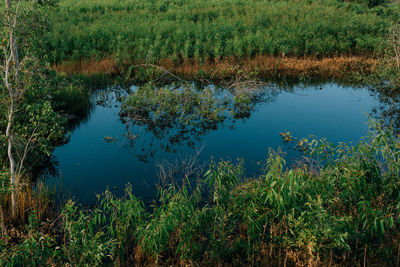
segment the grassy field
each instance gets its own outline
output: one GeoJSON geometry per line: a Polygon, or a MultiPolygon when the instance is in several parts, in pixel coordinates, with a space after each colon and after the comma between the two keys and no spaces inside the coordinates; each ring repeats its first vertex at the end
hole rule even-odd
{"type": "Polygon", "coordinates": [[[376,57],[385,49],[383,39],[391,23],[400,20],[400,9],[398,4],[385,4],[371,8],[366,4],[333,0],[316,0],[282,1],[254,0],[250,1],[240,0],[177,0],[173,1],[161,0],[147,1],[127,0],[98,0],[90,1],[62,0],[52,16],[54,25],[48,44],[51,53],[50,57],[53,64],[58,64],[65,61],[94,60],[110,58],[132,62],[157,62],[161,59],[170,59],[174,62],[184,59],[194,59],[201,62],[205,60],[218,60],[222,58],[253,58],[257,56],[292,56],[296,57],[309,56],[317,58],[339,56],[357,56],[376,57]]]}

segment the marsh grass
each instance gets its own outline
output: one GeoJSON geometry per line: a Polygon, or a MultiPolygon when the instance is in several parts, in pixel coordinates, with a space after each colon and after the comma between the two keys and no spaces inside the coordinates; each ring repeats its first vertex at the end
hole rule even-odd
{"type": "MultiPolygon", "coordinates": [[[[179,77],[179,79],[200,81],[210,81],[217,82],[233,80],[239,71],[260,79],[281,81],[285,79],[289,79],[298,81],[303,80],[309,80],[334,79],[340,81],[348,81],[352,79],[355,74],[359,73],[364,75],[374,73],[379,65],[379,60],[363,56],[344,56],[320,59],[313,57],[299,57],[257,55],[252,58],[234,59],[236,58],[228,58],[216,60],[206,60],[200,61],[196,59],[187,59],[176,62],[170,59],[161,59],[154,64],[179,77]]],[[[117,78],[118,81],[134,83],[138,84],[148,82],[155,77],[151,67],[145,67],[146,64],[141,61],[126,61],[120,64],[116,60],[104,59],[98,60],[86,60],[56,64],[52,67],[61,73],[81,78],[87,81],[96,80],[96,76],[112,78],[117,78]],[[108,68],[100,69],[96,66],[110,64],[108,68]]]]}
{"type": "Polygon", "coordinates": [[[242,58],[251,58],[265,55],[276,56],[283,55],[300,57],[304,56],[325,57],[353,55],[374,56],[382,51],[382,45],[380,40],[389,27],[391,22],[399,19],[399,7],[395,4],[382,4],[371,8],[365,3],[334,1],[268,1],[264,0],[250,1],[235,1],[231,0],[217,1],[146,1],[142,2],[132,1],[100,0],[85,2],[63,0],[52,15],[54,26],[48,42],[52,63],[86,60],[90,62],[102,59],[105,64],[96,64],[91,67],[100,70],[111,70],[115,68],[115,64],[109,64],[109,59],[113,58],[120,62],[126,61],[133,62],[147,61],[154,64],[161,59],[170,59],[176,63],[181,60],[194,59],[201,61],[212,59],[218,60],[229,57],[242,58]]]}
{"type": "Polygon", "coordinates": [[[55,201],[55,188],[47,186],[43,181],[38,181],[33,184],[25,179],[20,177],[18,179],[18,183],[15,188],[11,188],[9,185],[7,172],[3,172],[1,176],[0,204],[0,220],[1,228],[5,234],[11,225],[17,226],[28,222],[28,218],[32,215],[39,221],[44,221],[49,218],[52,218],[57,209],[55,201]],[[7,215],[11,214],[10,209],[10,195],[13,189],[16,193],[17,201],[17,216],[13,218],[7,215]]]}

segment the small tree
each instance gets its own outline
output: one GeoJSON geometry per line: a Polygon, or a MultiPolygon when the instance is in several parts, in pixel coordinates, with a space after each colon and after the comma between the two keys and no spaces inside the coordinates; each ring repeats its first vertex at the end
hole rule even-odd
{"type": "Polygon", "coordinates": [[[19,104],[25,92],[25,88],[21,84],[19,80],[20,63],[18,55],[18,49],[16,37],[16,32],[19,4],[20,6],[20,1],[17,2],[15,10],[12,6],[11,0],[5,0],[6,4],[5,15],[5,37],[2,42],[3,48],[4,65],[2,67],[4,74],[4,84],[8,95],[8,99],[6,99],[7,113],[7,123],[5,135],[8,143],[7,149],[10,171],[10,184],[13,189],[11,195],[11,207],[12,217],[15,217],[16,213],[16,195],[15,188],[17,183],[16,176],[16,163],[13,152],[14,140],[12,129],[15,114],[19,104]]]}
{"type": "MultiPolygon", "coordinates": [[[[0,56],[2,63],[0,75],[4,82],[0,86],[0,113],[5,116],[5,122],[0,121],[0,129],[5,131],[4,135],[0,134],[0,141],[2,137],[7,145],[7,155],[11,190],[11,216],[15,217],[17,210],[17,190],[20,178],[27,165],[32,166],[50,155],[55,143],[63,137],[65,119],[55,112],[51,101],[53,92],[59,88],[56,77],[52,73],[46,63],[44,52],[46,23],[44,13],[47,11],[43,3],[24,3],[24,10],[19,10],[20,4],[19,0],[12,5],[10,0],[6,0],[6,6],[4,11],[1,44],[2,52],[0,56]],[[24,36],[18,40],[17,35],[24,36]]],[[[0,150],[0,160],[5,158],[4,153],[0,150]]]]}

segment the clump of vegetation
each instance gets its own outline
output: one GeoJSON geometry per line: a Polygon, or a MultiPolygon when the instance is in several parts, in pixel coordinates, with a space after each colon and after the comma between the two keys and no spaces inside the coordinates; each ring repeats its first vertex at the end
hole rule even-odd
{"type": "MultiPolygon", "coordinates": [[[[128,135],[132,141],[137,142],[137,136],[140,140],[140,133],[136,133],[135,127],[139,126],[152,133],[156,139],[167,142],[160,146],[167,151],[171,151],[173,146],[179,144],[186,143],[190,146],[194,145],[194,139],[198,139],[208,131],[217,129],[222,124],[228,120],[232,122],[236,119],[248,117],[256,104],[266,98],[267,92],[261,88],[235,90],[235,88],[223,91],[216,88],[206,87],[197,88],[191,84],[186,83],[168,86],[159,87],[150,83],[143,86],[139,87],[124,100],[121,112],[121,118],[128,127],[128,135]]],[[[271,89],[272,95],[275,90],[271,89]]],[[[150,151],[147,147],[145,151],[150,151]]]]}
{"type": "Polygon", "coordinates": [[[202,128],[213,128],[215,124],[224,119],[221,113],[224,111],[224,99],[220,101],[214,97],[215,94],[210,87],[201,91],[191,86],[185,86],[182,88],[157,88],[150,85],[142,87],[132,94],[124,104],[123,110],[125,111],[127,116],[137,120],[149,124],[149,128],[154,128],[156,124],[161,128],[167,127],[172,128],[171,124],[187,125],[190,123],[197,125],[205,126],[202,128]]]}
{"type": "Polygon", "coordinates": [[[11,243],[6,235],[1,242],[0,264],[4,266],[15,264],[70,264],[85,265],[112,264],[203,264],[290,264],[301,265],[376,264],[395,265],[398,259],[400,192],[399,182],[400,172],[400,143],[390,130],[384,130],[377,122],[372,122],[370,134],[357,145],[351,146],[342,143],[334,145],[322,139],[305,140],[306,154],[312,164],[300,164],[294,169],[286,169],[284,157],[281,152],[270,152],[265,167],[265,172],[257,180],[244,179],[242,163],[235,164],[228,162],[212,163],[209,170],[204,174],[205,179],[192,186],[188,183],[180,187],[173,185],[161,190],[159,200],[153,207],[145,208],[143,203],[133,196],[128,186],[125,198],[116,198],[108,192],[101,196],[97,205],[90,210],[85,210],[73,202],[67,203],[60,215],[58,226],[61,231],[57,234],[39,235],[49,230],[38,226],[33,219],[24,232],[23,242],[11,243]]]}

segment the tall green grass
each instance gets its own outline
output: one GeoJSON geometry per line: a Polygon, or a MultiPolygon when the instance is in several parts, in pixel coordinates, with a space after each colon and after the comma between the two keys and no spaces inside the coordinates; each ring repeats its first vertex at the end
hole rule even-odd
{"type": "Polygon", "coordinates": [[[392,266],[399,263],[400,159],[400,143],[390,130],[384,130],[378,123],[372,122],[370,135],[353,146],[342,143],[334,145],[323,139],[303,140],[308,160],[294,168],[286,168],[283,153],[271,151],[266,161],[264,174],[254,180],[244,179],[242,165],[229,162],[212,163],[209,170],[204,175],[204,180],[194,184],[187,183],[179,188],[173,185],[160,190],[158,203],[146,208],[142,202],[133,196],[128,186],[125,198],[116,198],[107,192],[100,197],[97,205],[92,210],[85,210],[73,202],[68,202],[60,215],[59,236],[39,235],[40,230],[34,222],[27,226],[25,241],[15,246],[0,241],[0,264],[7,267],[16,264],[70,264],[74,265],[185,264],[193,265],[206,264],[232,264],[251,265],[255,264],[286,265],[354,265],[371,264],[392,266]]]}
{"type": "Polygon", "coordinates": [[[302,0],[298,1],[264,0],[245,1],[241,0],[207,0],[203,1],[193,0],[157,1],[111,0],[79,1],[74,0],[62,0],[53,15],[54,26],[48,44],[52,52],[51,59],[55,63],[67,60],[96,59],[112,56],[122,59],[135,61],[146,60],[151,62],[160,59],[208,59],[233,56],[238,57],[251,57],[255,55],[291,55],[302,56],[373,55],[380,52],[383,36],[393,21],[398,21],[400,17],[399,6],[395,4],[386,4],[370,8],[368,4],[343,2],[335,0],[302,0]]]}

